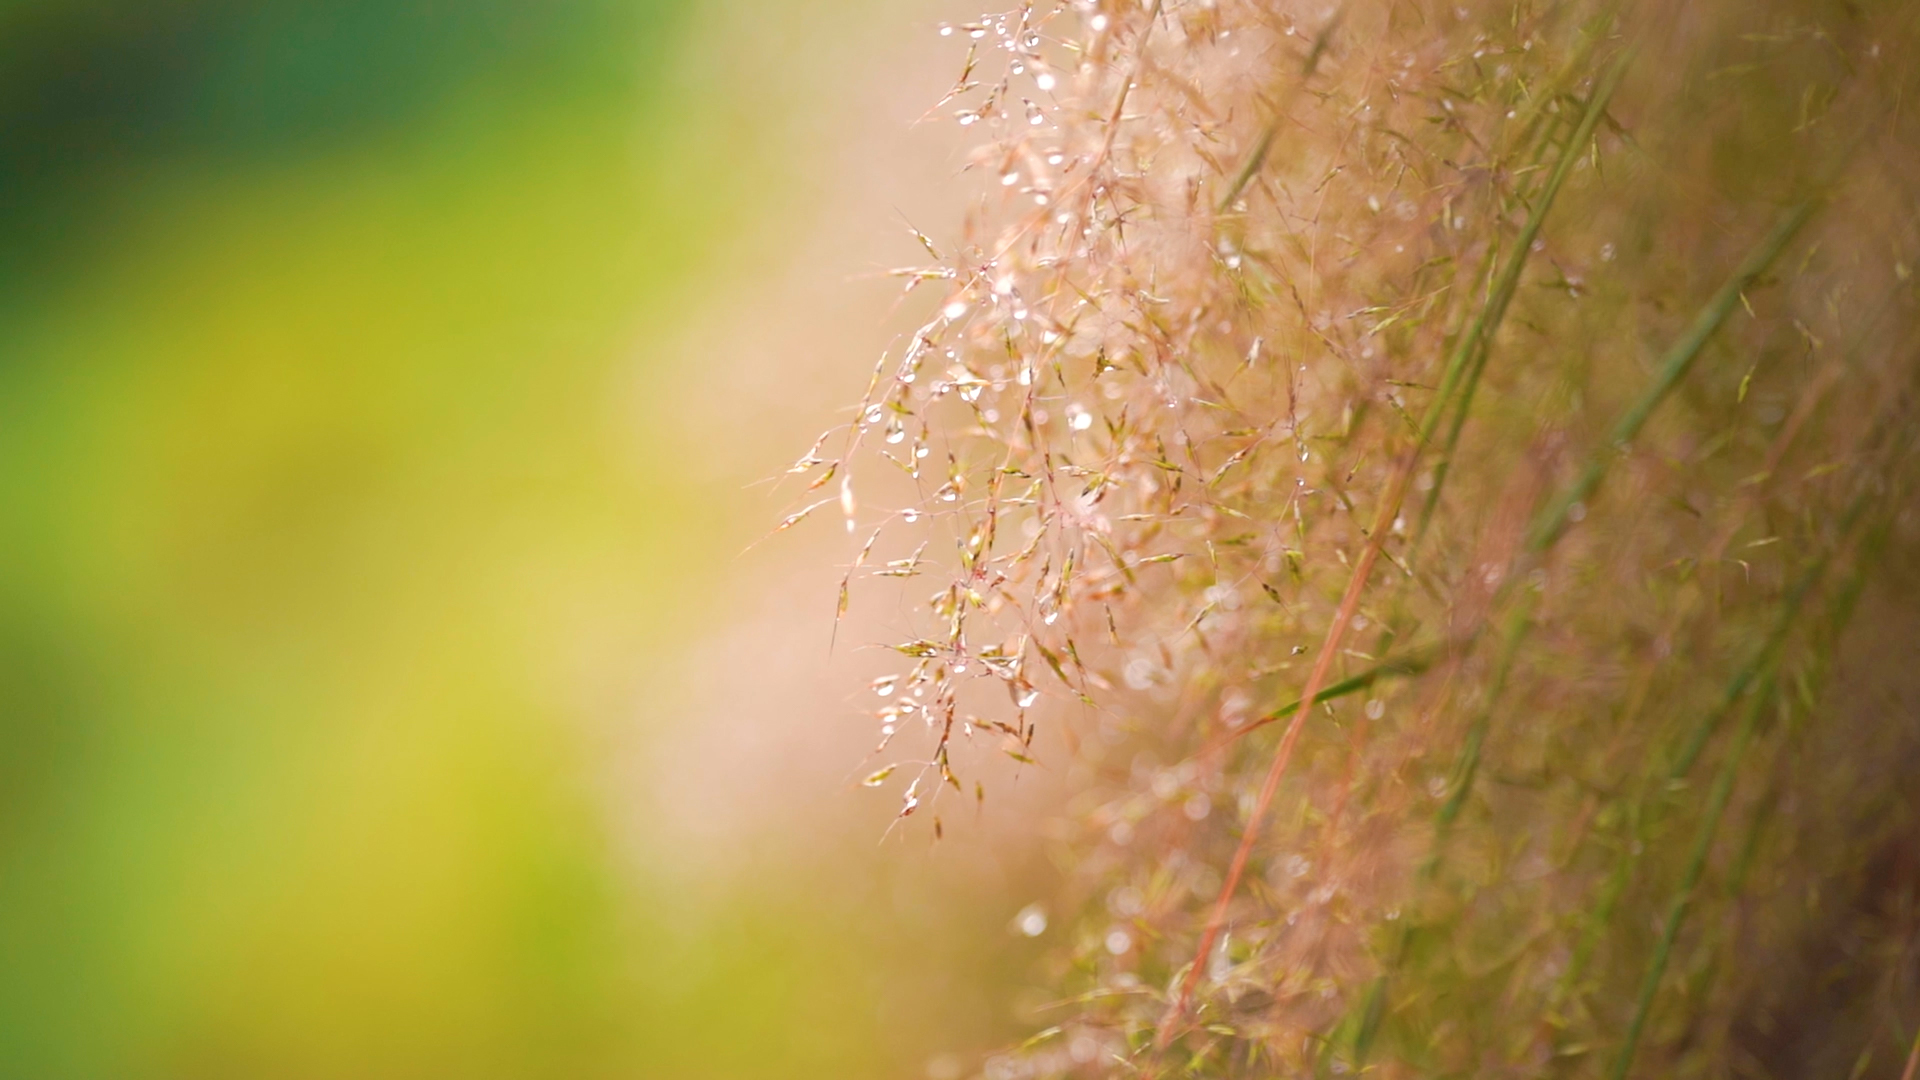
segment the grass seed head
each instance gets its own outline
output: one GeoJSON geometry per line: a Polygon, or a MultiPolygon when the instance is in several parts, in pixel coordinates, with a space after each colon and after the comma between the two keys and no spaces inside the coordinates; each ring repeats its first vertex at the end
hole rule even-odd
{"type": "MultiPolygon", "coordinates": [[[[1046,1036],[988,1062],[990,1076],[1504,1072],[1699,1071],[1767,1045],[1751,1018],[1791,1000],[1769,966],[1799,963],[1804,913],[1766,883],[1841,879],[1915,806],[1889,762],[1916,760],[1915,728],[1832,707],[1835,650],[1877,562],[1912,532],[1916,215],[1910,53],[1920,30],[1903,5],[1392,2],[1300,5],[1270,0],[1032,3],[941,29],[967,46],[956,87],[931,113],[972,131],[979,196],[952,240],[912,234],[932,264],[900,271],[928,310],[852,415],[794,467],[820,488],[837,473],[846,524],[878,529],[849,576],[935,582],[877,712],[887,754],[908,728],[926,744],[867,778],[912,771],[900,816],[962,789],[969,741],[1023,766],[1047,765],[1033,734],[1042,720],[1062,725],[1072,780],[1054,925],[1064,927],[1046,1036]],[[908,555],[865,558],[882,533],[908,555]],[[1839,783],[1832,809],[1794,810],[1839,783]]],[[[1830,1007],[1836,1032],[1880,1005],[1920,1017],[1911,979],[1830,1007]]]]}

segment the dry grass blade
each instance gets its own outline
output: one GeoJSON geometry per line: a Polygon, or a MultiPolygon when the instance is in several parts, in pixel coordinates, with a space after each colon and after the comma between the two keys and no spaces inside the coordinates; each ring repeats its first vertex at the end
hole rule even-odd
{"type": "MultiPolygon", "coordinates": [[[[1201,934],[1194,959],[1160,1027],[1155,1043],[1164,1049],[1178,1033],[1178,1026],[1183,1022],[1195,988],[1225,921],[1227,912],[1281,780],[1291,760],[1310,710],[1302,709],[1292,719],[1273,758],[1247,821],[1213,910],[1201,934]]],[[[1382,502],[1363,551],[1355,563],[1352,576],[1299,698],[1303,701],[1317,701],[1358,606],[1361,593],[1377,561],[1418,457],[1418,445],[1408,450],[1382,502]]]]}

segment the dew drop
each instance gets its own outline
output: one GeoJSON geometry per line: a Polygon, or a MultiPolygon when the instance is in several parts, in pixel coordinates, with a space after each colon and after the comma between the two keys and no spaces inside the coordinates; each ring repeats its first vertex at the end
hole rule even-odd
{"type": "Polygon", "coordinates": [[[1037,904],[1030,904],[1017,913],[1014,922],[1020,934],[1030,938],[1038,937],[1046,931],[1049,919],[1043,907],[1037,904]]]}

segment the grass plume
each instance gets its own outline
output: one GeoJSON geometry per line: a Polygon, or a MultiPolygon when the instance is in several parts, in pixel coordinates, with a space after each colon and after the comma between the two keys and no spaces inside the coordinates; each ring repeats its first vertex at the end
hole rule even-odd
{"type": "MultiPolygon", "coordinates": [[[[1847,881],[1881,904],[1862,865],[1915,836],[1920,812],[1897,764],[1920,762],[1920,730],[1894,664],[1866,678],[1892,706],[1841,703],[1861,682],[1827,677],[1864,646],[1843,631],[1868,580],[1890,582],[1871,619],[1909,628],[1905,554],[1919,529],[1903,432],[1916,424],[1916,137],[1906,113],[1920,28],[1901,4],[1357,3],[1311,14],[1272,0],[1027,3],[946,29],[974,46],[966,80],[940,110],[976,133],[981,200],[902,282],[937,295],[841,434],[838,468],[851,532],[871,537],[848,580],[860,595],[901,564],[934,583],[874,718],[907,815],[957,796],[984,758],[1067,759],[1057,932],[1046,1033],[983,1064],[985,1076],[1556,1075],[1785,1075],[1820,1056],[1775,1052],[1791,1001],[1768,975],[1811,954],[1812,914],[1758,882],[1847,881]]],[[[1909,1036],[1870,1017],[1920,1024],[1920,990],[1891,959],[1885,975],[1800,1023],[1901,1061],[1909,1036]]],[[[1904,957],[1905,916],[1873,923],[1875,948],[1904,957]]]]}

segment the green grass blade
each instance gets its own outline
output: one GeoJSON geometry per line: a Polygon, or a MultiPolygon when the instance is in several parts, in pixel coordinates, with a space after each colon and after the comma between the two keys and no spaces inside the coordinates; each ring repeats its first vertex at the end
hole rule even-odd
{"type": "Polygon", "coordinates": [[[1592,497],[1613,457],[1637,436],[1649,418],[1692,366],[1700,353],[1741,300],[1742,294],[1773,262],[1818,209],[1818,200],[1807,200],[1792,208],[1773,228],[1695,318],[1684,335],[1667,351],[1651,384],[1617,421],[1605,446],[1590,459],[1575,482],[1547,510],[1529,536],[1526,549],[1537,554],[1553,544],[1570,524],[1572,507],[1592,497]]]}

